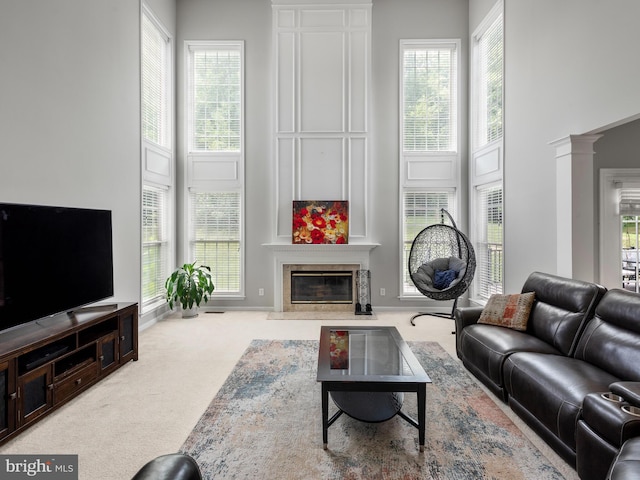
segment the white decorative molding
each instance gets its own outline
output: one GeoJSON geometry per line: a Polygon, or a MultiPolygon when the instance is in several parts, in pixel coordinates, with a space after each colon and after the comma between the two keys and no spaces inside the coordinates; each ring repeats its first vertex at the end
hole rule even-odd
{"type": "Polygon", "coordinates": [[[283,269],[285,264],[357,264],[362,269],[368,269],[370,264],[370,252],[380,244],[374,243],[361,243],[338,245],[312,244],[308,245],[277,243],[261,244],[273,254],[274,262],[274,311],[283,312],[283,269]]]}
{"type": "Polygon", "coordinates": [[[550,143],[556,150],[556,194],[557,274],[563,276],[592,282],[596,281],[595,262],[591,260],[596,257],[595,238],[595,220],[593,215],[594,199],[593,144],[603,135],[571,135],[550,143]]]}
{"type": "Polygon", "coordinates": [[[172,182],[172,154],[170,150],[155,146],[151,146],[145,142],[143,148],[144,153],[143,164],[143,177],[145,181],[149,181],[163,185],[170,185],[172,182]]]}
{"type": "Polygon", "coordinates": [[[226,155],[200,154],[192,154],[187,156],[187,179],[189,188],[219,188],[223,189],[232,186],[238,188],[242,185],[242,172],[243,164],[241,155],[233,154],[226,155]]]}
{"type": "Polygon", "coordinates": [[[276,196],[275,239],[287,239],[291,230],[291,209],[293,200],[348,200],[350,209],[350,237],[362,240],[367,239],[369,174],[368,163],[369,109],[368,105],[371,70],[371,0],[321,2],[300,0],[272,0],[275,88],[275,128],[274,141],[276,196]]]}

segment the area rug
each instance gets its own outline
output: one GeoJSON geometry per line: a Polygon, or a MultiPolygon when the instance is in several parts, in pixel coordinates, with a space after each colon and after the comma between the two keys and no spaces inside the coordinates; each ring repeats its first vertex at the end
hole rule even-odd
{"type": "MultiPolygon", "coordinates": [[[[321,387],[316,381],[318,341],[285,341],[253,340],[181,448],[196,459],[206,479],[368,479],[510,479],[552,480],[564,478],[468,375],[460,365],[435,342],[409,342],[410,347],[434,382],[427,389],[427,427],[425,452],[419,453],[416,429],[397,416],[386,422],[373,424],[358,422],[343,414],[328,430],[328,450],[322,450],[321,387]]],[[[415,394],[405,394],[404,412],[417,418],[415,394]]]]}

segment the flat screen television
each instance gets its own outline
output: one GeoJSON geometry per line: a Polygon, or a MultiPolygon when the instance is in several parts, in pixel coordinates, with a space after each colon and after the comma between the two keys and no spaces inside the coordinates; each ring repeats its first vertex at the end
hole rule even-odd
{"type": "Polygon", "coordinates": [[[110,211],[78,208],[0,203],[0,331],[64,312],[113,296],[113,274],[112,219],[110,211]]]}

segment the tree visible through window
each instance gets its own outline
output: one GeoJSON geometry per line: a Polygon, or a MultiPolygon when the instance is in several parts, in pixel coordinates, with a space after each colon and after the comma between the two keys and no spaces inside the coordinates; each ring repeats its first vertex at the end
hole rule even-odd
{"type": "Polygon", "coordinates": [[[455,151],[456,137],[456,52],[454,48],[432,47],[406,48],[403,53],[403,147],[405,151],[455,151]]]}
{"type": "Polygon", "coordinates": [[[236,295],[242,293],[242,266],[243,262],[242,227],[242,206],[244,181],[241,174],[229,175],[220,166],[234,164],[239,172],[243,165],[243,76],[244,48],[242,42],[226,41],[192,42],[188,45],[188,133],[188,160],[190,167],[196,163],[202,168],[189,169],[189,250],[190,260],[211,267],[215,288],[214,295],[236,295]],[[225,172],[222,178],[216,178],[215,172],[225,172]],[[200,172],[205,172],[204,176],[198,176],[200,172]]]}
{"type": "Polygon", "coordinates": [[[240,151],[241,133],[240,125],[241,117],[241,85],[240,52],[236,50],[223,50],[215,49],[195,49],[192,54],[193,70],[193,100],[192,123],[193,127],[192,144],[192,151],[227,152],[235,152],[240,151]]]}
{"type": "Polygon", "coordinates": [[[191,198],[191,232],[193,257],[201,264],[211,267],[216,293],[236,293],[240,290],[241,240],[240,209],[240,195],[236,192],[216,192],[212,193],[192,193],[191,198]]]}

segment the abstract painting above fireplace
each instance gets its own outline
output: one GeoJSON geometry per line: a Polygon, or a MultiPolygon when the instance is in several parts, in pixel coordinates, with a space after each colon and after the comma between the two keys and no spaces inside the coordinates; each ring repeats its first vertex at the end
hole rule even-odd
{"type": "Polygon", "coordinates": [[[349,212],[348,201],[297,201],[293,200],[292,244],[348,244],[348,216],[349,212]]]}

